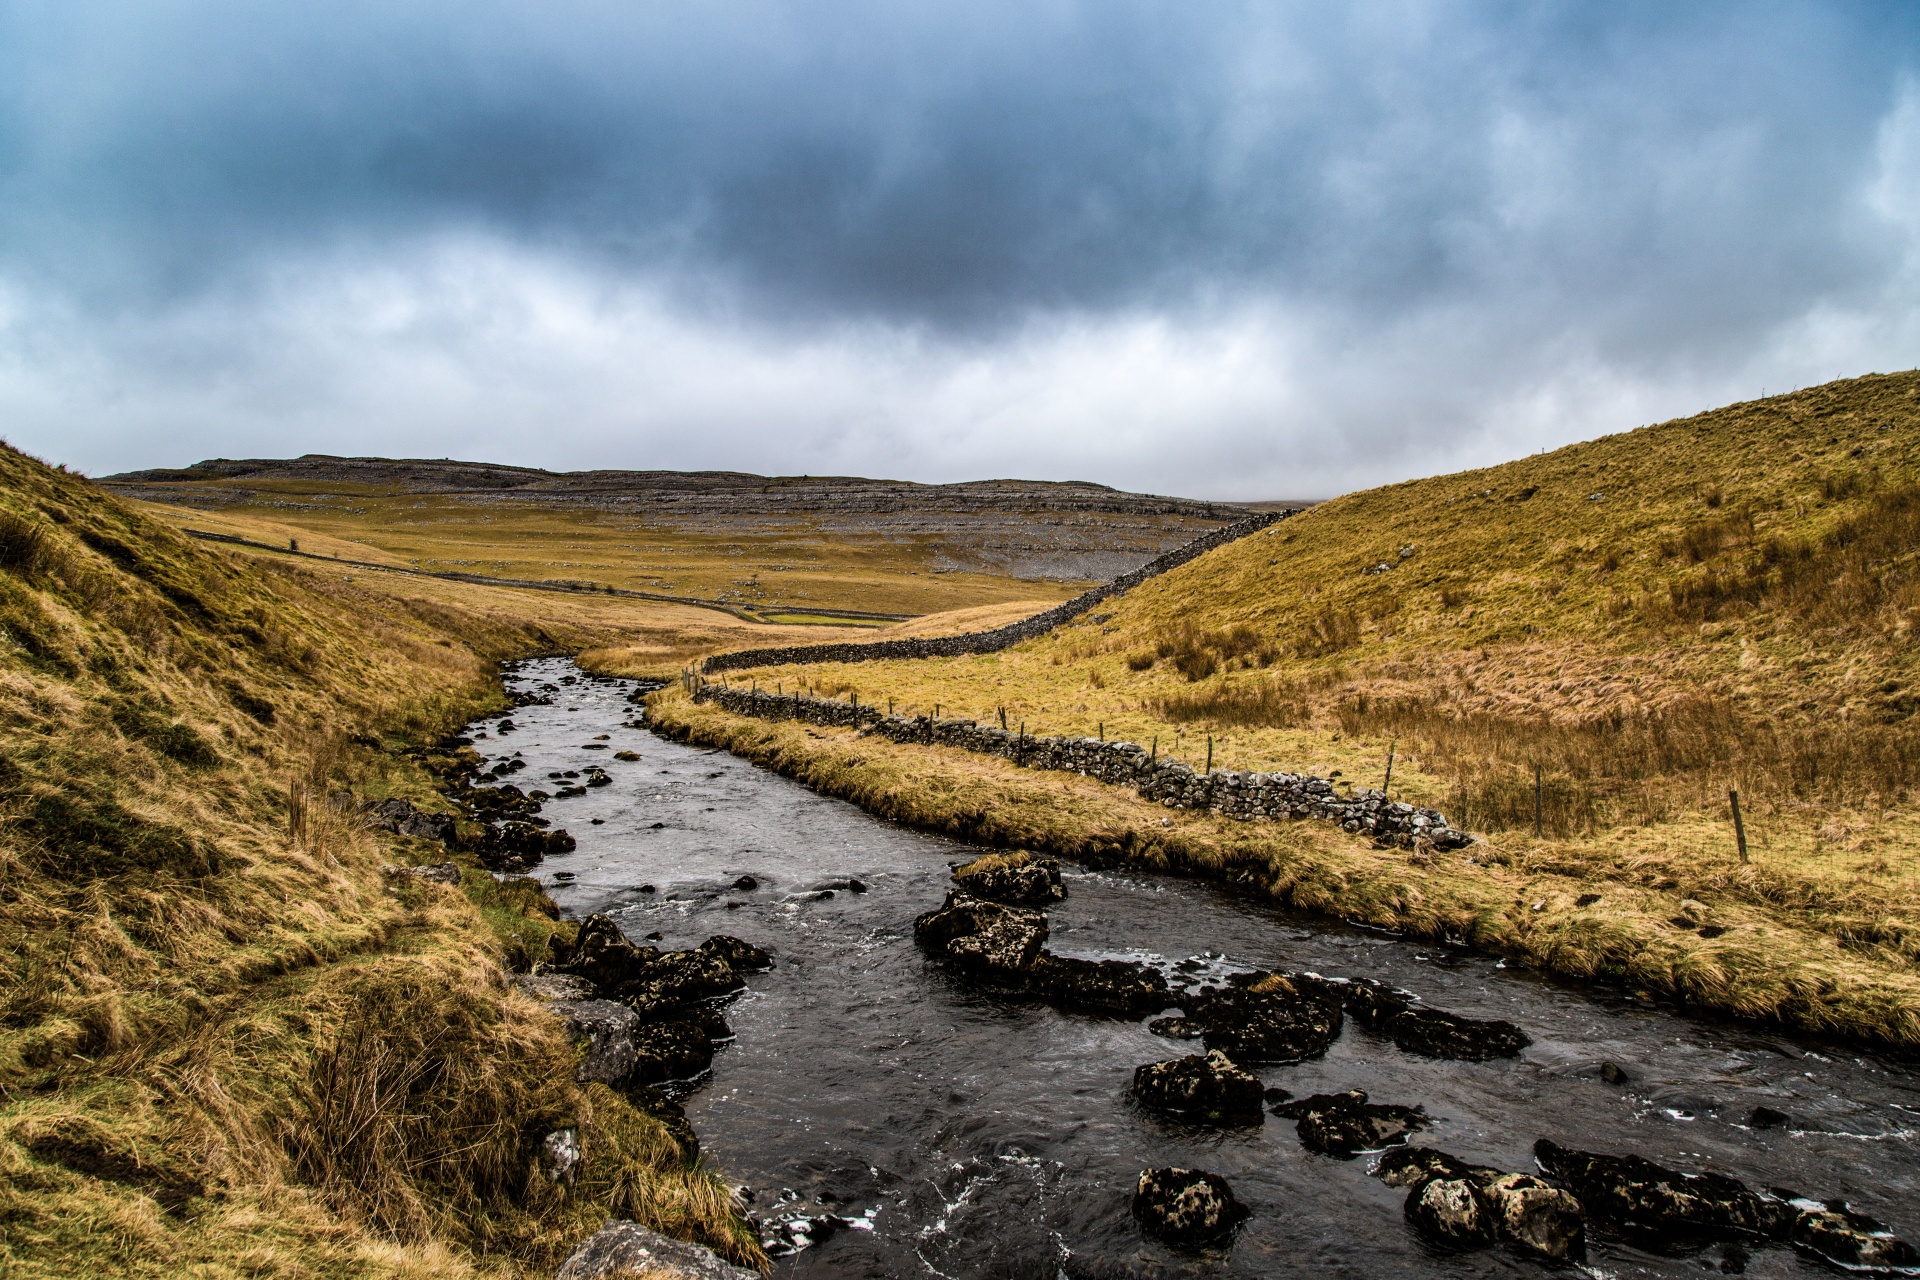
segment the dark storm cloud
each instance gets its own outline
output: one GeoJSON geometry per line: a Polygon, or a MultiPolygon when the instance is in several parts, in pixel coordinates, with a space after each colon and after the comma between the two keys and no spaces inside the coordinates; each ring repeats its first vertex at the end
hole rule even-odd
{"type": "MultiPolygon", "coordinates": [[[[200,360],[268,360],[226,374],[263,383],[331,374],[261,347],[309,301],[289,300],[283,273],[330,257],[408,274],[451,237],[502,245],[605,285],[652,288],[691,322],[757,336],[859,325],[1008,355],[1049,316],[1077,324],[1155,317],[1194,333],[1254,308],[1310,328],[1348,378],[1377,387],[1404,375],[1352,358],[1372,345],[1387,355],[1423,322],[1437,327],[1483,385],[1419,389],[1448,448],[1560,361],[1592,361],[1614,379],[1721,377],[1785,327],[1823,310],[1887,312],[1887,284],[1911,263],[1914,228],[1871,200],[1914,63],[1916,21],[1904,5],[978,3],[348,3],[290,6],[187,3],[0,6],[0,271],[13,299],[13,366],[66,352],[146,386],[200,360]],[[195,334],[210,305],[227,313],[197,351],[195,334]]],[[[1324,408],[1364,455],[1380,437],[1371,388],[1344,384],[1270,407],[1270,418],[1324,408]]],[[[456,364],[472,345],[466,316],[445,318],[439,351],[456,364]]]]}

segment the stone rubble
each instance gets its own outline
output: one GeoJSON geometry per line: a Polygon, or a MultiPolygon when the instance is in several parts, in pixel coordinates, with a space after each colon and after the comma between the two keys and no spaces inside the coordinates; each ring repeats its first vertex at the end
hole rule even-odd
{"type": "Polygon", "coordinates": [[[1114,785],[1133,786],[1141,797],[1170,809],[1211,811],[1240,821],[1313,819],[1332,822],[1348,832],[1410,849],[1423,840],[1442,852],[1467,846],[1475,837],[1450,825],[1440,811],[1392,801],[1381,791],[1357,786],[1343,796],[1329,779],[1294,773],[1222,770],[1202,772],[1174,759],[1156,758],[1148,748],[1129,742],[1080,737],[1040,737],[960,719],[887,714],[866,704],[700,682],[693,689],[695,703],[712,703],[735,715],[857,729],[898,743],[946,746],[1001,757],[1027,768],[1076,773],[1114,785]]]}

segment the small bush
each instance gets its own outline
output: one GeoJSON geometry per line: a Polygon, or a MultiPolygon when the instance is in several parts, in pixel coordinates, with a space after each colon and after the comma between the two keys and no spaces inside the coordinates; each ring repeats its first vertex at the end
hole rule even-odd
{"type": "Polygon", "coordinates": [[[1151,668],[1157,660],[1157,655],[1149,651],[1140,651],[1127,655],[1126,664],[1129,671],[1137,673],[1145,671],[1151,668]]]}

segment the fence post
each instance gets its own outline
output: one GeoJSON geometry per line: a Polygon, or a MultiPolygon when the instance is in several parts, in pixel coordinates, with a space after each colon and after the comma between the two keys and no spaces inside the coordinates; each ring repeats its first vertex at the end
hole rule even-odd
{"type": "Polygon", "coordinates": [[[1383,798],[1387,796],[1390,788],[1391,777],[1394,760],[1395,747],[1397,743],[1397,739],[1390,742],[1382,791],[1383,798]]]}
{"type": "Polygon", "coordinates": [[[1204,772],[1209,775],[1212,771],[1213,745],[1210,733],[1207,735],[1206,756],[1206,767],[1204,772]]]}
{"type": "Polygon", "coordinates": [[[1098,740],[1104,743],[1104,722],[1099,722],[1098,733],[1098,740]]]}
{"type": "Polygon", "coordinates": [[[1150,763],[1157,762],[1157,734],[1153,736],[1152,745],[1150,751],[1150,763]]]}
{"type": "Polygon", "coordinates": [[[1541,838],[1543,834],[1542,793],[1542,767],[1536,763],[1535,770],[1535,830],[1536,838],[1541,838]]]}
{"type": "Polygon", "coordinates": [[[1744,864],[1749,863],[1749,857],[1737,790],[1730,788],[1729,793],[1740,861],[1744,864]]]}
{"type": "Polygon", "coordinates": [[[998,708],[1000,727],[1004,732],[1008,728],[1006,713],[1004,705],[998,708]]]}

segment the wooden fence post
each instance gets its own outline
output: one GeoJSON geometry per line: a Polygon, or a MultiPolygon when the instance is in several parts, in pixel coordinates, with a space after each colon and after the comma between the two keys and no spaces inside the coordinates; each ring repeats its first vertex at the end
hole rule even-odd
{"type": "Polygon", "coordinates": [[[1204,772],[1209,775],[1212,771],[1213,745],[1210,733],[1207,735],[1206,756],[1206,767],[1204,772]]]}
{"type": "Polygon", "coordinates": [[[1729,793],[1740,861],[1744,864],[1750,862],[1740,807],[1737,789],[1730,789],[1729,793]]]}
{"type": "Polygon", "coordinates": [[[1382,790],[1383,797],[1387,795],[1389,791],[1394,760],[1394,753],[1397,740],[1392,740],[1390,744],[1382,790]]]}

